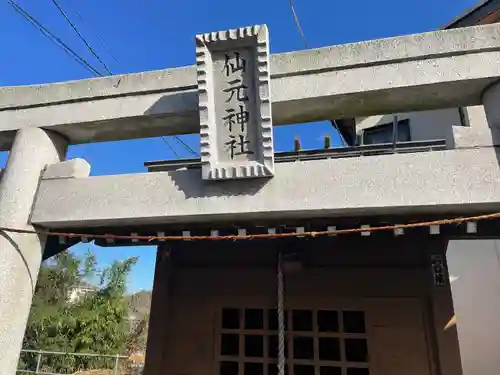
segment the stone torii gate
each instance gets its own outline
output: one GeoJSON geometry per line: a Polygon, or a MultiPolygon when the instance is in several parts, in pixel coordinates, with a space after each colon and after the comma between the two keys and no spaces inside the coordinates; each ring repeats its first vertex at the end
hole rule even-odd
{"type": "MultiPolygon", "coordinates": [[[[500,107],[500,25],[484,26],[435,32],[273,55],[268,55],[267,30],[263,26],[202,35],[197,38],[197,66],[37,86],[0,88],[0,151],[9,151],[8,165],[0,176],[0,227],[23,229],[70,230],[75,228],[98,232],[126,227],[134,231],[149,225],[163,226],[265,219],[284,217],[291,219],[332,216],[472,213],[498,211],[500,199],[500,170],[494,146],[499,143],[500,107]],[[477,105],[483,105],[486,116],[463,129],[454,129],[454,148],[444,151],[375,156],[351,159],[324,159],[309,163],[274,163],[271,126],[348,117],[477,105]],[[202,171],[191,170],[112,176],[89,177],[90,167],[83,159],[64,161],[67,145],[201,132],[202,171]],[[227,127],[229,118],[239,115],[249,127],[241,134],[253,140],[253,149],[242,149],[236,157],[222,150],[235,135],[227,127]],[[247,73],[233,78],[224,72],[225,55],[236,52],[247,62],[247,73]],[[232,95],[246,106],[223,106],[231,101],[221,93],[232,95]],[[252,178],[246,182],[206,180],[252,178]],[[246,85],[247,93],[237,90],[246,85]]],[[[43,252],[51,252],[45,235],[5,232],[0,237],[0,374],[14,374],[43,252]]],[[[478,375],[473,363],[462,353],[464,373],[478,375]]],[[[242,70],[237,60],[232,60],[232,74],[242,70]]],[[[498,368],[498,358],[489,357],[490,369],[498,368]]],[[[491,338],[485,346],[500,345],[499,338],[491,338]]],[[[234,129],[243,124],[234,117],[234,129]]],[[[468,339],[460,337],[460,345],[468,339]]]]}

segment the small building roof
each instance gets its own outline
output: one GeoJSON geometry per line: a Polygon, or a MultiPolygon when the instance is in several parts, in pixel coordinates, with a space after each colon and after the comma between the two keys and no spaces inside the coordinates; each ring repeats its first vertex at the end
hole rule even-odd
{"type": "Polygon", "coordinates": [[[85,281],[81,281],[76,287],[82,289],[96,290],[99,288],[95,285],[85,281]]]}
{"type": "Polygon", "coordinates": [[[480,24],[485,23],[492,23],[497,22],[500,17],[500,0],[481,0],[476,4],[472,7],[467,9],[455,18],[449,23],[442,27],[442,29],[447,29],[471,26],[480,24]],[[490,21],[485,19],[491,17],[490,21]]]}

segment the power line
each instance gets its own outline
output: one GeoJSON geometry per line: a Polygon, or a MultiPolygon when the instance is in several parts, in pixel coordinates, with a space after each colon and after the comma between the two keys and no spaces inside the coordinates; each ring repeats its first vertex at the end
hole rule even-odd
{"type": "Polygon", "coordinates": [[[25,18],[29,22],[34,26],[38,28],[40,32],[55,44],[61,48],[70,56],[75,60],[82,66],[90,72],[96,76],[102,77],[103,75],[96,69],[86,60],[79,55],[65,43],[51,32],[45,26],[39,22],[26,11],[18,4],[13,0],[8,0],[9,4],[13,7],[13,9],[25,18]]]}
{"type": "MultiPolygon", "coordinates": [[[[52,1],[59,11],[74,30],[87,47],[92,53],[101,63],[109,74],[113,74],[111,72],[103,61],[85,39],[78,30],[74,24],[69,18],[62,8],[57,2],[56,0],[52,0],[52,1]]],[[[177,136],[173,137],[190,152],[194,155],[199,157],[199,154],[190,147],[190,146],[177,136]]],[[[162,137],[163,140],[168,146],[178,159],[180,158],[174,149],[171,145],[166,139],[162,137]]],[[[102,44],[107,48],[111,55],[113,54],[110,49],[107,45],[102,38],[99,38],[102,44]]],[[[81,14],[74,10],[74,11],[83,22],[85,21],[81,14]]],[[[119,61],[113,56],[112,56],[117,63],[119,61]]]]}
{"type": "Polygon", "coordinates": [[[348,146],[348,145],[342,134],[338,125],[335,119],[330,121],[332,125],[333,125],[336,130],[338,134],[340,139],[341,139],[343,147],[344,146],[348,146]]]}
{"type": "Polygon", "coordinates": [[[289,3],[290,7],[294,20],[296,26],[303,41],[305,48],[308,49],[309,47],[306,39],[302,29],[300,23],[299,19],[294,7],[293,0],[289,0],[289,3]]]}
{"type": "Polygon", "coordinates": [[[57,2],[56,0],[52,0],[52,1],[57,8],[58,10],[65,19],[70,25],[89,50],[96,58],[102,65],[109,75],[112,75],[112,73],[104,62],[98,55],[95,50],[94,50],[83,36],[78,30],[74,24],[69,18],[61,7],[57,2]]]}
{"type": "MultiPolygon", "coordinates": [[[[35,23],[28,18],[26,16],[25,19],[33,25],[33,26],[38,28],[41,33],[62,50],[69,56],[73,59],[81,66],[93,75],[96,75],[94,71],[88,67],[82,62],[74,57],[70,52],[70,51],[65,48],[61,45],[35,23]]],[[[24,13],[23,15],[17,8],[14,8],[14,10],[24,17],[24,13]]]]}
{"type": "Polygon", "coordinates": [[[173,153],[176,157],[177,159],[181,159],[180,158],[176,151],[175,150],[166,139],[165,137],[161,136],[161,139],[166,143],[169,148],[173,153]]]}
{"type": "MultiPolygon", "coordinates": [[[[57,2],[56,0],[52,0],[52,1],[59,11],[74,30],[87,47],[92,53],[101,63],[109,74],[112,74],[102,59],[101,59],[79,31],[73,22],[69,18],[62,8],[57,2]]],[[[199,154],[190,147],[190,146],[177,136],[173,137],[190,152],[194,155],[199,156],[199,154]]],[[[116,62],[119,63],[117,59],[113,55],[109,47],[100,36],[96,33],[96,35],[101,42],[108,50],[116,62]]],[[[163,140],[168,146],[177,158],[180,159],[179,155],[178,155],[173,147],[166,139],[162,137],[163,140]]],[[[84,22],[86,22],[78,11],[74,10],[75,14],[84,22]]]]}
{"type": "Polygon", "coordinates": [[[180,137],[176,136],[174,138],[186,148],[189,152],[198,157],[200,156],[199,153],[198,153],[191,148],[188,144],[183,141],[180,137]]]}
{"type": "Polygon", "coordinates": [[[97,30],[91,26],[89,22],[79,13],[77,9],[73,8],[70,7],[77,17],[92,30],[95,36],[106,50],[107,50],[111,57],[116,63],[116,64],[120,65],[119,61],[115,56],[113,52],[109,46],[105,41],[103,37],[99,34],[97,30]]]}
{"type": "MultiPolygon", "coordinates": [[[[100,77],[104,76],[88,62],[80,56],[65,43],[51,32],[42,24],[38,21],[13,0],[8,0],[10,5],[31,24],[39,28],[39,31],[50,40],[61,48],[70,56],[76,60],[79,64],[90,72],[100,77]]],[[[96,57],[110,75],[112,73],[104,62],[86,40],[58,3],[56,0],[51,0],[65,19],[94,56],[96,57]]],[[[199,156],[197,152],[193,150],[190,146],[177,136],[173,137],[190,152],[194,155],[199,156]]],[[[163,137],[161,137],[162,139],[177,158],[180,159],[180,157],[170,143],[163,137]]],[[[103,40],[100,39],[103,44],[109,49],[103,40]]],[[[83,17],[78,13],[79,16],[83,21],[83,17]]],[[[118,62],[114,56],[112,57],[118,62]]]]}

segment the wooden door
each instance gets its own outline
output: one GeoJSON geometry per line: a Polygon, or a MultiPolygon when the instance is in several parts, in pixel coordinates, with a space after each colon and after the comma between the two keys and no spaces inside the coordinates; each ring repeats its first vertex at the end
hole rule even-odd
{"type": "Polygon", "coordinates": [[[373,375],[431,375],[431,369],[422,301],[418,299],[393,299],[370,300],[367,305],[369,313],[367,315],[368,332],[371,352],[370,359],[373,375]]]}

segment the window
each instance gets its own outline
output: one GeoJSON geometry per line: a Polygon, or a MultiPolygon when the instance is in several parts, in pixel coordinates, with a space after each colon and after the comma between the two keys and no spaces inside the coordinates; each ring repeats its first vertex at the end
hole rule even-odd
{"type": "MultiPolygon", "coordinates": [[[[393,143],[393,123],[388,124],[384,124],[369,128],[363,130],[363,144],[367,145],[370,144],[374,144],[393,143]]],[[[404,142],[411,141],[409,121],[408,119],[406,120],[402,120],[398,122],[398,142],[404,142]]]]}
{"type": "MultiPolygon", "coordinates": [[[[286,375],[370,375],[368,347],[365,323],[365,315],[363,311],[359,311],[292,309],[285,312],[286,323],[285,338],[286,375]]],[[[219,327],[218,368],[218,375],[277,375],[278,348],[277,315],[276,309],[251,308],[223,308],[219,327]]]]}

